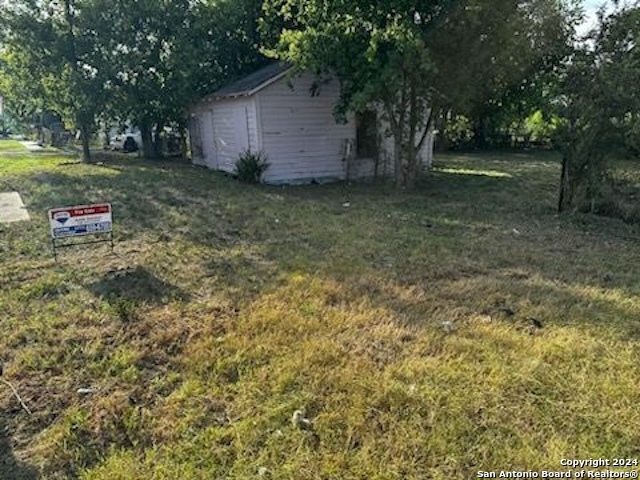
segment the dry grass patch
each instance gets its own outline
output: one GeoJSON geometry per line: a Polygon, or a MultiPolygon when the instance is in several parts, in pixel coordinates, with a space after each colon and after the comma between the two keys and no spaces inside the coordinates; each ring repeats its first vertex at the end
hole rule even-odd
{"type": "Polygon", "coordinates": [[[211,172],[184,165],[107,158],[103,166],[69,164],[69,159],[26,159],[0,170],[0,183],[17,185],[33,214],[55,205],[112,201],[117,221],[115,256],[106,247],[65,251],[58,265],[50,258],[45,215],[26,225],[5,227],[0,245],[0,356],[5,364],[5,377],[15,384],[35,413],[28,417],[8,392],[0,389],[7,439],[13,474],[39,470],[44,478],[125,479],[225,478],[358,479],[475,478],[478,470],[559,468],[560,458],[638,457],[639,348],[640,285],[635,267],[640,256],[638,227],[590,216],[555,217],[553,210],[558,165],[554,156],[446,156],[415,193],[397,193],[381,185],[344,185],[283,188],[244,186],[211,172]],[[317,438],[293,427],[290,416],[300,408],[313,422],[317,438]]]}

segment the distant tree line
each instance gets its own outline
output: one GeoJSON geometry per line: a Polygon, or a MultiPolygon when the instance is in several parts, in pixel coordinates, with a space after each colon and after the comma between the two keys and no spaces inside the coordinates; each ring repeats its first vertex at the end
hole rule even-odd
{"type": "Polygon", "coordinates": [[[99,120],[128,120],[140,127],[146,157],[159,153],[151,134],[169,123],[184,127],[186,110],[199,97],[259,66],[267,56],[288,60],[298,67],[337,77],[343,92],[335,113],[340,116],[376,101],[383,106],[396,147],[396,184],[411,186],[418,172],[417,154],[428,130],[445,110],[468,114],[469,118],[484,118],[491,109],[501,110],[500,101],[511,91],[518,91],[520,100],[537,87],[536,79],[567,55],[577,11],[570,1],[544,0],[439,0],[423,1],[389,0],[381,2],[298,0],[18,0],[6,5],[0,17],[2,77],[0,88],[10,104],[24,114],[46,109],[56,112],[82,133],[85,160],[91,159],[88,140],[99,120]]]}

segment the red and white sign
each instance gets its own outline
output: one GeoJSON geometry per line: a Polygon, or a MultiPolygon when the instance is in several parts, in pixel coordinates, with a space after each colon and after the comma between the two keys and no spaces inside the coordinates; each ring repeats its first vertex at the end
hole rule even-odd
{"type": "Polygon", "coordinates": [[[53,209],[48,212],[51,230],[51,234],[54,239],[105,233],[112,232],[112,209],[111,204],[105,204],[88,205],[53,209]]]}

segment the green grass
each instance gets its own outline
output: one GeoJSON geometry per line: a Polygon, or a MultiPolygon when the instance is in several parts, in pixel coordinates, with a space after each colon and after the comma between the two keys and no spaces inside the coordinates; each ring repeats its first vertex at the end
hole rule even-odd
{"type": "Polygon", "coordinates": [[[0,138],[0,154],[13,153],[26,153],[27,149],[19,142],[15,140],[6,139],[0,138]]]}
{"type": "Polygon", "coordinates": [[[0,388],[0,424],[11,438],[14,477],[27,479],[36,468],[44,478],[121,479],[476,479],[478,470],[560,470],[560,459],[633,458],[640,456],[640,348],[639,228],[615,220],[583,215],[559,217],[554,213],[558,160],[552,155],[439,156],[437,167],[415,192],[397,192],[380,185],[341,185],[286,188],[246,186],[213,172],[185,165],[118,160],[91,167],[55,157],[0,160],[0,191],[19,190],[33,219],[31,223],[0,226],[0,357],[5,361],[5,378],[14,384],[34,413],[29,417],[6,389],[0,388]],[[45,211],[53,206],[112,201],[117,226],[115,255],[105,245],[65,251],[58,265],[52,260],[45,211]],[[320,442],[290,425],[294,410],[303,409],[314,424],[320,442]],[[77,395],[80,387],[96,388],[94,395],[77,395]],[[544,329],[531,329],[531,317],[543,323],[544,329]],[[452,322],[456,331],[447,334],[441,323],[452,322]]]}

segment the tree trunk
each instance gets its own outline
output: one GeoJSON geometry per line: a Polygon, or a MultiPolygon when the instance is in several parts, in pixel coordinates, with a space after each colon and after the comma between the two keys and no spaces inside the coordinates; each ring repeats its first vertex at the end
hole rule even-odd
{"type": "Polygon", "coordinates": [[[419,112],[417,94],[416,78],[412,74],[410,86],[409,117],[409,129],[407,142],[406,157],[405,187],[411,189],[415,186],[417,174],[417,170],[416,159],[417,155],[416,138],[416,134],[418,126],[418,116],[419,112]]]}
{"type": "MultiPolygon", "coordinates": [[[[64,16],[68,30],[66,34],[67,48],[67,54],[66,63],[70,68],[72,73],[71,78],[73,87],[78,88],[81,84],[81,76],[79,72],[79,65],[76,45],[75,20],[73,10],[74,6],[72,0],[64,0],[63,4],[64,8],[64,16]]],[[[87,163],[91,163],[90,145],[89,146],[91,132],[90,125],[87,121],[86,105],[82,105],[77,98],[72,102],[75,113],[75,117],[81,132],[83,155],[83,161],[87,163]]],[[[95,115],[92,114],[90,118],[95,119],[95,115]]]]}
{"type": "Polygon", "coordinates": [[[88,163],[92,163],[90,148],[90,130],[86,124],[82,124],[80,127],[81,137],[82,142],[83,162],[88,163]]]}
{"type": "Polygon", "coordinates": [[[404,187],[409,189],[414,187],[418,177],[420,166],[418,160],[419,149],[420,145],[416,146],[416,130],[411,131],[409,136],[406,140],[406,144],[403,143],[404,136],[404,132],[394,130],[393,134],[394,138],[394,161],[395,187],[399,189],[404,187]]]}
{"type": "Polygon", "coordinates": [[[189,160],[187,138],[188,131],[186,127],[182,126],[181,125],[180,132],[181,133],[180,144],[181,150],[182,160],[187,161],[189,160]]]}
{"type": "Polygon", "coordinates": [[[404,181],[403,162],[403,148],[399,133],[394,132],[394,170],[395,186],[398,190],[403,186],[404,181]]]}
{"type": "Polygon", "coordinates": [[[406,188],[411,189],[415,187],[419,173],[418,158],[418,152],[415,146],[415,138],[409,140],[410,142],[407,153],[407,169],[406,173],[405,184],[406,188]]]}
{"type": "Polygon", "coordinates": [[[486,120],[483,115],[479,115],[479,116],[474,123],[474,142],[477,148],[483,150],[487,148],[487,129],[486,120]]]}
{"type": "Polygon", "coordinates": [[[151,128],[149,124],[145,122],[140,124],[143,155],[145,159],[154,159],[154,148],[151,128]]]}
{"type": "Polygon", "coordinates": [[[562,167],[559,190],[558,211],[561,214],[569,205],[570,198],[569,191],[570,187],[569,182],[569,174],[568,176],[569,167],[568,163],[569,163],[567,155],[565,154],[562,160],[562,167]]]}
{"type": "Polygon", "coordinates": [[[153,147],[155,158],[159,159],[163,158],[163,141],[164,125],[164,121],[158,121],[156,125],[156,130],[154,138],[154,142],[153,147]]]}

